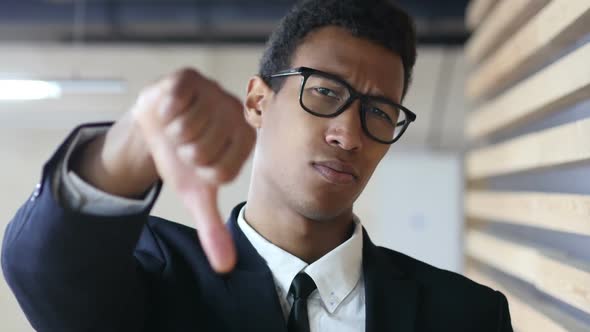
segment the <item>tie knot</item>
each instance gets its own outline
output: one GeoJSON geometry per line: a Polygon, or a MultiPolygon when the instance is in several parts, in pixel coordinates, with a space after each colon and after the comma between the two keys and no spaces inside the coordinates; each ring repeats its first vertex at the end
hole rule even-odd
{"type": "Polygon", "coordinates": [[[291,294],[293,294],[295,300],[301,299],[305,299],[315,290],[317,286],[313,280],[308,274],[302,272],[297,274],[293,280],[289,292],[291,294]]]}

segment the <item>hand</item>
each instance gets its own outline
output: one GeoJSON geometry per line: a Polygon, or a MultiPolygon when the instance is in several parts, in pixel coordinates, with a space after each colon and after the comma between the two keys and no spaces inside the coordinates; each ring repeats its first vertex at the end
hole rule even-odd
{"type": "Polygon", "coordinates": [[[141,93],[131,112],[143,135],[158,173],[165,183],[173,188],[190,212],[195,221],[201,243],[213,269],[221,273],[230,271],[236,263],[236,252],[230,235],[223,223],[217,204],[218,186],[234,179],[249,155],[255,142],[255,130],[245,122],[242,103],[235,97],[226,92],[218,85],[191,69],[183,69],[147,88],[141,93]]]}

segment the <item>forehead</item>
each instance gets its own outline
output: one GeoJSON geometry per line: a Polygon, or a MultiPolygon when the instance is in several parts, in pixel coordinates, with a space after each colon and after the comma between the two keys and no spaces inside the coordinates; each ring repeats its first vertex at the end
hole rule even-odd
{"type": "Polygon", "coordinates": [[[344,28],[329,26],[314,31],[305,37],[296,50],[292,59],[292,67],[305,66],[335,74],[346,80],[354,87],[363,93],[376,93],[400,100],[403,88],[403,66],[399,55],[374,42],[354,36],[344,28]]]}

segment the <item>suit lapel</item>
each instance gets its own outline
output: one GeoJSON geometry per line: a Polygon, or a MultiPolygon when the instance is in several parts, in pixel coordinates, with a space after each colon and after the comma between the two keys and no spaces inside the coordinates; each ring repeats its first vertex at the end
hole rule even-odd
{"type": "Polygon", "coordinates": [[[244,203],[234,207],[227,225],[236,245],[238,256],[238,262],[235,269],[225,277],[226,286],[230,295],[236,304],[235,311],[238,319],[235,325],[239,331],[269,331],[286,332],[286,326],[271,272],[266,263],[251,244],[239,227],[237,223],[238,214],[244,203]]]}
{"type": "MultiPolygon", "coordinates": [[[[234,271],[225,276],[225,282],[229,295],[235,303],[234,314],[237,319],[232,325],[239,331],[261,331],[286,332],[287,330],[271,272],[263,259],[256,251],[238,226],[237,221],[238,213],[245,203],[241,203],[234,208],[228,221],[227,226],[234,239],[238,255],[238,262],[234,271]]],[[[419,288],[415,280],[411,279],[394,261],[393,257],[387,255],[385,251],[375,246],[363,228],[363,270],[365,282],[366,311],[366,332],[383,332],[387,331],[408,332],[415,330],[419,288]]]]}
{"type": "Polygon", "coordinates": [[[366,332],[390,331],[403,332],[415,331],[415,325],[418,296],[418,286],[415,280],[408,278],[407,274],[396,265],[393,258],[387,255],[384,251],[373,244],[363,228],[363,267],[365,282],[366,308],[366,332]]]}

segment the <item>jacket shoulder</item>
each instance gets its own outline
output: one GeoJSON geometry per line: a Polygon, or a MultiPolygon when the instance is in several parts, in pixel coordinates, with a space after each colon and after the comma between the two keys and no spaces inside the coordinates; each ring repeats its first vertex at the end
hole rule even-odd
{"type": "Polygon", "coordinates": [[[382,247],[378,247],[391,261],[394,264],[399,267],[411,277],[415,279],[424,286],[431,287],[440,287],[444,286],[448,289],[454,291],[472,291],[484,294],[494,294],[496,291],[487,286],[478,283],[458,273],[451,271],[439,268],[402,253],[382,247]]]}
{"type": "Polygon", "coordinates": [[[451,325],[462,326],[467,326],[472,322],[476,322],[480,326],[498,326],[510,321],[506,297],[500,292],[472,280],[458,273],[438,268],[399,252],[380,247],[378,249],[396,266],[403,270],[407,278],[415,280],[420,287],[421,301],[421,309],[426,316],[433,317],[432,321],[445,322],[451,325]]]}

